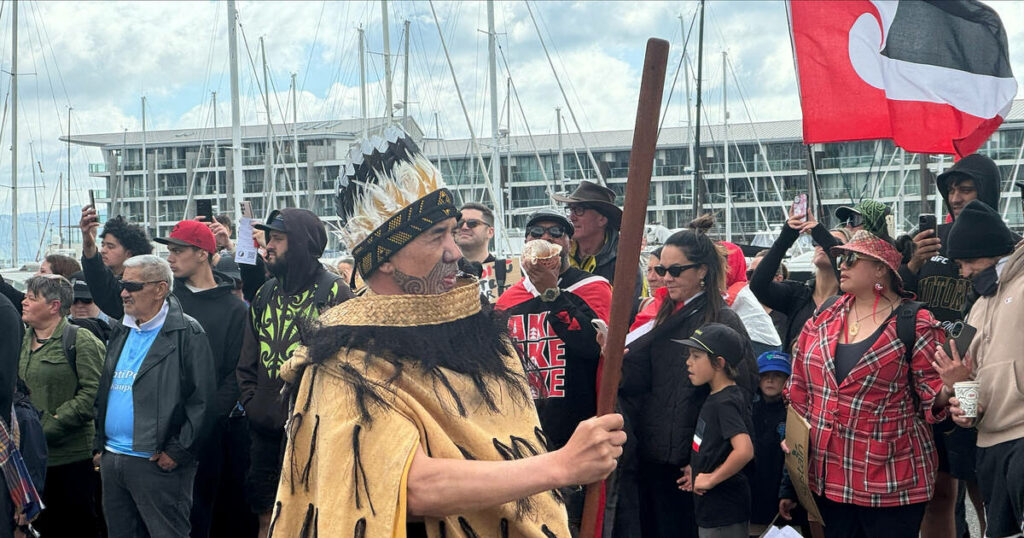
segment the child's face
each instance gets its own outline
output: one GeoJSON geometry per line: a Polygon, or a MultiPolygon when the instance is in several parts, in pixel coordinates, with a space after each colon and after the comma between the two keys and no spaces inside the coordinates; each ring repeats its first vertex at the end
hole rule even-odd
{"type": "Polygon", "coordinates": [[[696,386],[704,385],[710,382],[713,378],[715,374],[715,369],[712,364],[711,359],[707,353],[690,347],[689,353],[689,357],[686,362],[689,378],[692,384],[696,386]]]}
{"type": "Polygon", "coordinates": [[[773,398],[780,396],[782,393],[788,378],[784,373],[775,371],[760,374],[760,381],[759,385],[761,393],[766,397],[773,398]]]}

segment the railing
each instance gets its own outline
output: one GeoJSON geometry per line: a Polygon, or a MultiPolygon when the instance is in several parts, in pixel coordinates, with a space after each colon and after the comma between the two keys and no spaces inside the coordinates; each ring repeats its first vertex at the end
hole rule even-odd
{"type": "Polygon", "coordinates": [[[856,155],[858,156],[828,157],[821,159],[820,168],[846,168],[867,167],[871,166],[875,159],[874,155],[856,155]]]}
{"type": "Polygon", "coordinates": [[[185,168],[185,159],[159,159],[158,162],[158,169],[172,169],[185,168]]]}
{"type": "Polygon", "coordinates": [[[187,194],[187,186],[166,186],[160,188],[159,193],[162,196],[179,196],[187,194]]]}
{"type": "Polygon", "coordinates": [[[102,162],[100,163],[89,163],[89,174],[101,174],[107,172],[106,162],[102,162]]]}

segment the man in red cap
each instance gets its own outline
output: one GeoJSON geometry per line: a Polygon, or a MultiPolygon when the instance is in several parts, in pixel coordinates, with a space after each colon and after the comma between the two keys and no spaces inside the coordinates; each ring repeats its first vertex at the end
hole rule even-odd
{"type": "MultiPolygon", "coordinates": [[[[235,287],[232,279],[213,270],[212,260],[217,250],[216,239],[207,224],[194,220],[184,220],[175,225],[169,236],[153,240],[168,246],[169,254],[167,259],[175,279],[173,293],[180,303],[184,313],[196,319],[207,334],[215,364],[217,392],[209,410],[212,417],[213,432],[202,452],[194,483],[193,504],[190,516],[193,537],[209,535],[211,526],[215,519],[253,518],[245,509],[229,515],[222,502],[218,502],[218,488],[232,489],[232,484],[222,484],[222,462],[240,454],[226,454],[232,450],[226,440],[227,418],[239,400],[239,390],[234,374],[241,350],[247,313],[247,305],[233,293],[235,287]]],[[[229,495],[240,497],[244,486],[239,483],[229,495]]]]}

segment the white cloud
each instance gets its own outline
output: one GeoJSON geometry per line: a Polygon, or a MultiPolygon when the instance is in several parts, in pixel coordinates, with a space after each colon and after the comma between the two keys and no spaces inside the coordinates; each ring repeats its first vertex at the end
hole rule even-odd
{"type": "MultiPolygon", "coordinates": [[[[92,2],[21,2],[21,130],[21,185],[31,182],[29,141],[46,171],[41,181],[50,188],[66,165],[65,148],[56,139],[67,130],[67,104],[73,105],[73,133],[116,132],[141,128],[140,96],[148,96],[147,126],[151,129],[211,126],[210,91],[218,91],[218,122],[226,126],[230,120],[226,9],[224,2],[92,2]]],[[[383,114],[384,104],[380,3],[376,1],[240,1],[240,19],[249,49],[239,34],[241,107],[245,123],[266,121],[258,86],[263,84],[257,40],[263,35],[274,82],[273,115],[280,122],[278,104],[290,110],[289,73],[299,73],[299,120],[358,117],[359,110],[356,26],[366,29],[369,114],[383,114]]],[[[697,3],[689,2],[530,2],[583,129],[629,129],[633,125],[644,46],[648,36],[671,40],[668,84],[678,61],[681,45],[680,14],[688,28],[697,3]]],[[[721,50],[728,50],[752,114],[757,121],[799,118],[799,103],[783,2],[717,1],[708,3],[705,37],[705,111],[714,123],[721,119],[721,50]]],[[[427,1],[389,2],[395,100],[401,100],[404,69],[401,60],[402,20],[411,20],[410,112],[432,137],[435,111],[444,137],[467,137],[468,131],[427,1]]],[[[555,131],[553,107],[565,106],[524,2],[495,2],[498,35],[534,134],[555,131]]],[[[485,2],[434,2],[476,135],[490,134],[485,2]]],[[[1024,74],[1024,64],[1016,46],[1024,37],[1024,3],[991,1],[1008,30],[1014,70],[1024,74]]],[[[88,162],[101,160],[97,149],[73,148],[72,175],[79,190],[99,185],[87,175],[88,162]]],[[[0,66],[9,70],[10,15],[7,9],[0,18],[0,66]]],[[[734,80],[729,75],[731,122],[748,121],[734,80]]],[[[684,116],[681,75],[665,123],[676,126],[684,116]]],[[[9,184],[9,151],[0,152],[0,184],[9,184]]],[[[499,108],[505,100],[505,73],[499,56],[499,108]]],[[[31,189],[21,189],[21,208],[32,207],[35,196],[31,189]]],[[[8,212],[10,192],[0,189],[0,213],[8,212]]],[[[513,131],[523,132],[518,106],[513,111],[513,131]]],[[[6,93],[10,80],[1,76],[0,92],[6,93]]],[[[9,120],[2,134],[4,143],[10,143],[9,120]]],[[[691,59],[696,55],[696,36],[690,39],[691,59]]],[[[0,230],[0,244],[9,238],[8,230],[0,230]]],[[[76,204],[84,198],[84,190],[71,200],[76,204]]]]}

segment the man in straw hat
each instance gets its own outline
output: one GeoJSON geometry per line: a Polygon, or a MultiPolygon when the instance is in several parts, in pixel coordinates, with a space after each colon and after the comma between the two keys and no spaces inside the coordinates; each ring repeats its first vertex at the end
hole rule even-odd
{"type": "Polygon", "coordinates": [[[325,536],[570,536],[560,487],[602,480],[613,469],[625,439],[620,415],[612,415],[585,420],[563,449],[549,453],[530,395],[529,379],[509,340],[504,320],[482,306],[475,279],[459,279],[456,266],[461,254],[453,236],[459,214],[438,172],[404,133],[393,127],[356,150],[339,185],[338,208],[345,225],[343,236],[369,289],[363,295],[325,312],[319,326],[306,331],[305,344],[282,369],[282,377],[292,384],[291,408],[285,429],[288,440],[271,533],[275,536],[303,536],[310,532],[325,536]]]}

